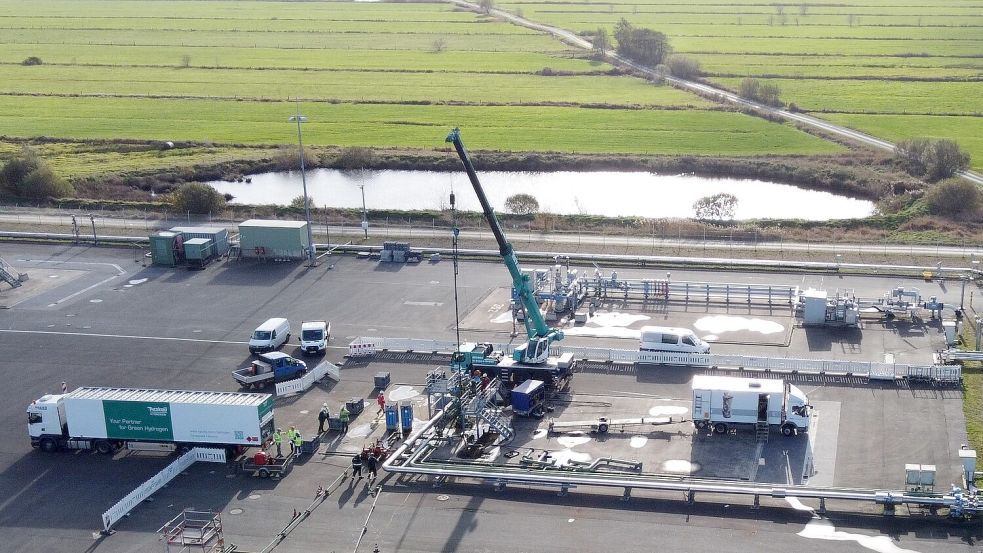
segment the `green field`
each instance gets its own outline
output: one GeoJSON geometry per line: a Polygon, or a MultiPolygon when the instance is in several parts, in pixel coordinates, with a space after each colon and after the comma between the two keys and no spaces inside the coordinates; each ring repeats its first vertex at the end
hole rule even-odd
{"type": "Polygon", "coordinates": [[[464,126],[474,147],[507,150],[763,155],[836,153],[844,149],[783,125],[720,111],[719,106],[689,93],[614,73],[612,66],[588,60],[586,54],[544,34],[441,3],[284,2],[213,0],[175,2],[90,0],[46,0],[37,2],[0,0],[0,134],[15,137],[45,136],[77,139],[153,139],[243,144],[291,143],[296,139],[286,117],[300,108],[311,120],[305,127],[305,142],[315,145],[353,145],[428,148],[439,145],[449,126],[464,126]],[[21,62],[32,55],[43,59],[43,65],[25,67],[21,62]]]}
{"type": "Polygon", "coordinates": [[[784,3],[741,0],[699,0],[683,3],[665,3],[652,0],[606,0],[601,3],[574,0],[567,2],[509,0],[500,6],[534,20],[581,32],[591,32],[602,26],[611,31],[621,17],[635,25],[667,33],[675,52],[699,60],[709,81],[735,90],[741,77],[755,77],[779,85],[782,100],[832,120],[839,120],[834,114],[907,114],[903,128],[894,128],[890,135],[880,135],[882,117],[847,117],[857,129],[885,138],[898,139],[927,135],[953,138],[972,154],[974,168],[983,170],[983,149],[978,138],[983,132],[983,104],[979,92],[983,86],[983,0],[856,0],[846,3],[836,0],[784,3]],[[946,128],[934,124],[932,119],[917,115],[960,115],[946,118],[946,128]]]}

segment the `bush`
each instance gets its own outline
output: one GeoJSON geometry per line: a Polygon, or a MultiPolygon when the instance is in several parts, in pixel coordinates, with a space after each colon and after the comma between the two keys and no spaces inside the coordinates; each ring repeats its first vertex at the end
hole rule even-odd
{"type": "Polygon", "coordinates": [[[12,195],[24,198],[35,199],[42,199],[68,197],[75,195],[74,187],[55,173],[32,149],[25,147],[19,155],[9,160],[0,171],[0,187],[12,195]]]}
{"type": "Polygon", "coordinates": [[[734,217],[738,200],[736,196],[726,193],[720,193],[709,196],[703,197],[693,204],[696,219],[733,219],[734,217]]]}
{"type": "Polygon", "coordinates": [[[375,154],[373,150],[363,147],[349,147],[342,150],[335,164],[343,170],[359,170],[372,167],[375,162],[375,154]]]}
{"type": "Polygon", "coordinates": [[[519,193],[508,197],[505,202],[505,209],[513,214],[522,215],[534,214],[539,211],[539,204],[535,197],[529,194],[523,193],[519,193]]]}
{"type": "Polygon", "coordinates": [[[671,75],[685,79],[690,79],[698,77],[702,74],[700,63],[696,60],[687,56],[675,54],[669,57],[666,63],[670,71],[671,75]]]}
{"type": "Polygon", "coordinates": [[[950,179],[938,183],[929,189],[925,196],[926,202],[931,213],[939,215],[956,215],[964,213],[973,213],[980,207],[982,194],[980,188],[972,182],[961,179],[950,179]]]}
{"type": "Polygon", "coordinates": [[[295,208],[304,209],[305,207],[305,197],[302,195],[293,198],[288,206],[295,208]]]}
{"type": "Polygon", "coordinates": [[[739,88],[739,95],[747,99],[771,106],[781,106],[780,94],[780,90],[778,86],[772,83],[762,83],[753,78],[746,78],[741,81],[739,88]]]}
{"type": "Polygon", "coordinates": [[[27,66],[33,66],[42,65],[42,59],[36,56],[31,56],[22,61],[22,65],[27,66]]]}
{"type": "Polygon", "coordinates": [[[185,183],[174,192],[173,201],[175,208],[182,212],[189,212],[197,214],[203,214],[220,211],[225,205],[225,197],[217,191],[211,186],[207,184],[198,182],[185,183]]]}
{"type": "Polygon", "coordinates": [[[618,54],[639,63],[651,66],[655,66],[661,64],[671,51],[668,39],[665,34],[649,29],[635,27],[623,18],[616,25],[614,35],[617,42],[617,50],[618,54]]]}
{"type": "Polygon", "coordinates": [[[901,141],[895,146],[895,159],[906,172],[917,177],[923,177],[930,182],[952,177],[959,171],[968,167],[970,159],[969,154],[962,150],[956,142],[946,139],[933,141],[927,138],[920,137],[901,141]]]}

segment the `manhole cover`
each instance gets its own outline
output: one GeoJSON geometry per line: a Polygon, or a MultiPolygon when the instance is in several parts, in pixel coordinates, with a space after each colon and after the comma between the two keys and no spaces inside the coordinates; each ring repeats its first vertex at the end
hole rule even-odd
{"type": "Polygon", "coordinates": [[[248,496],[248,499],[255,500],[257,500],[261,498],[261,495],[259,494],[252,494],[248,496]]]}
{"type": "Polygon", "coordinates": [[[244,512],[243,509],[239,508],[234,508],[230,510],[229,513],[233,515],[238,515],[243,513],[244,512]]]}
{"type": "Polygon", "coordinates": [[[447,495],[440,495],[436,497],[436,500],[441,501],[445,501],[449,500],[449,496],[447,495]]]}

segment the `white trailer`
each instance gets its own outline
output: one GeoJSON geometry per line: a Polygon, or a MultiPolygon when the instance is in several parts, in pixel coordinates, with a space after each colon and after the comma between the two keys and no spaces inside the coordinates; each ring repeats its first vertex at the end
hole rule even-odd
{"type": "Polygon", "coordinates": [[[731,428],[746,426],[755,427],[777,427],[786,437],[808,430],[811,407],[805,394],[798,388],[782,380],[700,375],[693,377],[693,424],[699,429],[712,428],[714,432],[725,433],[731,428]]]}
{"type": "Polygon", "coordinates": [[[48,452],[64,449],[92,449],[107,455],[123,447],[134,449],[173,450],[180,446],[248,447],[264,444],[273,432],[273,395],[266,394],[83,387],[66,394],[53,394],[42,396],[27,407],[28,429],[32,445],[48,452]]]}

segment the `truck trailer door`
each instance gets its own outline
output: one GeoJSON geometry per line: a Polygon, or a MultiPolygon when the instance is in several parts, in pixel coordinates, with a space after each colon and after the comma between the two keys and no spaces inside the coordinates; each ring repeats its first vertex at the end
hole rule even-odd
{"type": "Polygon", "coordinates": [[[757,422],[768,422],[768,412],[769,394],[758,394],[757,417],[757,422]]]}

